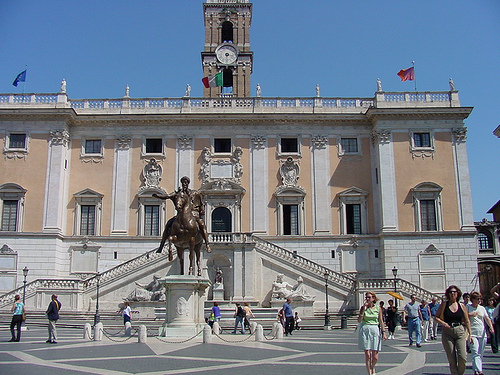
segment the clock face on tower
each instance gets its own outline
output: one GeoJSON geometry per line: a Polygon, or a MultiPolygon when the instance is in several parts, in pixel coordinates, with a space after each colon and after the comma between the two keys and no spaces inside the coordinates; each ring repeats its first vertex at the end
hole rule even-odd
{"type": "Polygon", "coordinates": [[[237,49],[233,46],[228,44],[218,46],[215,52],[218,60],[218,61],[223,64],[232,64],[236,61],[238,57],[238,53],[237,49]]]}

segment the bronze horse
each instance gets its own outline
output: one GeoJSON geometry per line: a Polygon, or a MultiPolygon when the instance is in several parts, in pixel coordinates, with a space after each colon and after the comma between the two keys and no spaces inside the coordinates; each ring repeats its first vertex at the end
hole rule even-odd
{"type": "MultiPolygon", "coordinates": [[[[184,249],[189,249],[189,261],[190,259],[189,275],[194,275],[194,258],[196,254],[197,276],[201,276],[200,259],[200,252],[203,241],[199,226],[193,213],[193,208],[192,201],[189,195],[180,190],[175,196],[171,197],[178,215],[173,220],[168,236],[169,246],[169,259],[172,260],[172,244],[175,246],[180,263],[180,274],[184,275],[184,249]]],[[[164,239],[158,251],[163,247],[164,239]]]]}

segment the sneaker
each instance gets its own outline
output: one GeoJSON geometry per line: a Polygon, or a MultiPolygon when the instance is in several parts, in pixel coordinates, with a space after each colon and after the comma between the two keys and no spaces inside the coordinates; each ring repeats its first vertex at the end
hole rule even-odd
{"type": "Polygon", "coordinates": [[[409,346],[413,346],[413,343],[409,343],[409,346]]]}
{"type": "Polygon", "coordinates": [[[46,341],[46,343],[51,343],[53,341],[49,339],[49,340],[46,341]]]}
{"type": "Polygon", "coordinates": [[[416,344],[416,347],[420,348],[421,346],[421,344],[416,344]]]}

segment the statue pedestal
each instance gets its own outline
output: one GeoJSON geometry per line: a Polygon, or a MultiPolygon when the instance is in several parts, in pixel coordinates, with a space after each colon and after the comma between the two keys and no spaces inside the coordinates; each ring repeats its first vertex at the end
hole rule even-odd
{"type": "MultiPolygon", "coordinates": [[[[314,316],[314,310],[313,308],[314,300],[304,301],[293,301],[292,299],[291,305],[293,312],[297,312],[301,318],[306,317],[310,317],[314,316]]],[[[281,309],[286,300],[271,300],[270,302],[272,308],[281,309]]]]}
{"type": "Polygon", "coordinates": [[[190,337],[195,335],[200,332],[205,324],[204,313],[205,290],[210,286],[210,280],[196,276],[176,275],[170,275],[159,280],[160,284],[164,285],[166,297],[166,319],[159,331],[159,336],[178,337],[190,337]]]}
{"type": "Polygon", "coordinates": [[[221,283],[215,283],[213,286],[213,300],[216,301],[223,301],[224,299],[224,285],[221,283]]]}

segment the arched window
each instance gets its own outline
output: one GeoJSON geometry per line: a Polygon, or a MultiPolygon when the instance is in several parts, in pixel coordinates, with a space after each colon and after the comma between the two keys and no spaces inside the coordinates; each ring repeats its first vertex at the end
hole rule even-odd
{"type": "Polygon", "coordinates": [[[212,213],[212,227],[211,225],[212,232],[232,232],[232,216],[230,210],[224,207],[219,207],[214,209],[212,213]]]}
{"type": "Polygon", "coordinates": [[[222,23],[221,43],[233,42],[233,25],[231,22],[227,21],[226,21],[222,23]]]}
{"type": "Polygon", "coordinates": [[[482,250],[491,250],[493,247],[491,234],[487,232],[479,232],[477,236],[479,248],[480,252],[482,250]]]}

